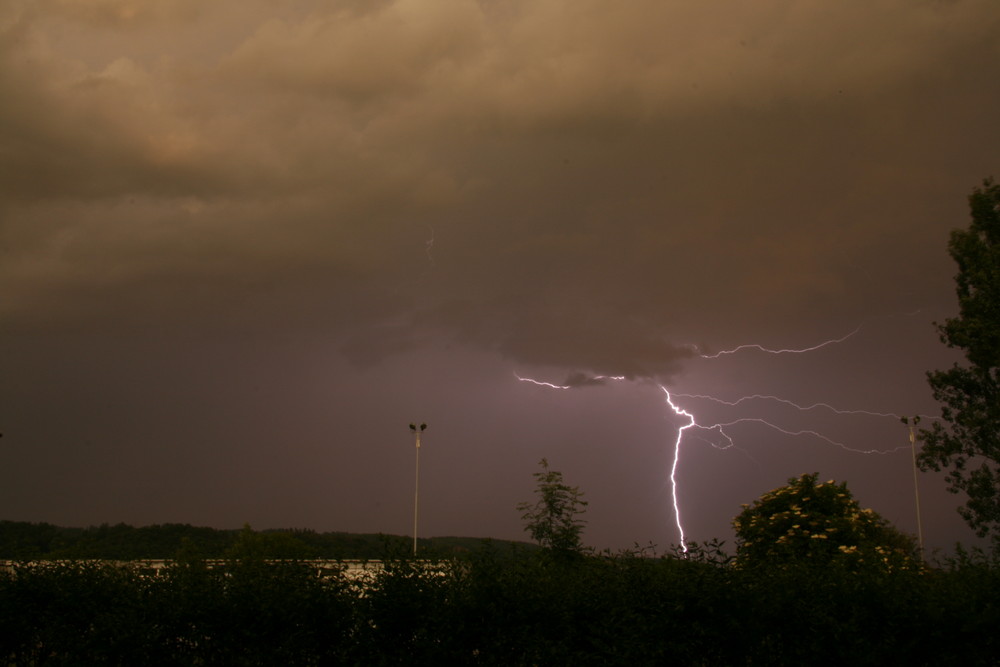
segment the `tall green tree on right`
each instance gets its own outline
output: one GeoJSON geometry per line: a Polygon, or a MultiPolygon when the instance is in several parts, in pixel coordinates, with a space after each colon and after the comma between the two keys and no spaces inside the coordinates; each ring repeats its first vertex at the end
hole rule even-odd
{"type": "Polygon", "coordinates": [[[974,190],[969,199],[972,221],[968,228],[952,231],[949,244],[949,253],[959,267],[955,278],[960,314],[937,326],[941,339],[948,347],[962,350],[967,363],[927,373],[935,399],[942,404],[942,419],[919,432],[923,446],[917,462],[924,471],[948,469],[949,491],[966,493],[968,500],[959,512],[980,537],[992,533],[994,540],[1000,542],[1000,186],[990,179],[974,190]]]}

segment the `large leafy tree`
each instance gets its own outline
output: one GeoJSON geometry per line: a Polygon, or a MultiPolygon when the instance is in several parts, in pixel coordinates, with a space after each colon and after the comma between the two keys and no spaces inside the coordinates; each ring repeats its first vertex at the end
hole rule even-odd
{"type": "Polygon", "coordinates": [[[918,554],[913,539],[897,530],[885,519],[872,510],[861,508],[845,484],[831,481],[818,483],[818,473],[788,479],[788,484],[765,494],[751,505],[746,505],[733,523],[738,538],[736,562],[740,567],[812,565],[826,566],[836,562],[852,567],[871,567],[887,570],[911,567],[918,562],[918,554]]]}
{"type": "Polygon", "coordinates": [[[525,502],[518,505],[517,509],[522,512],[522,519],[525,523],[525,528],[536,542],[556,552],[567,553],[578,553],[583,550],[581,538],[584,522],[580,517],[588,503],[582,499],[583,493],[577,488],[564,483],[562,473],[550,469],[547,460],[543,458],[540,462],[542,470],[533,474],[538,483],[536,491],[537,498],[534,503],[525,502]]]}
{"type": "Polygon", "coordinates": [[[948,470],[949,491],[964,492],[969,500],[958,511],[981,537],[991,532],[1000,541],[1000,185],[988,179],[969,196],[972,221],[967,229],[953,230],[948,251],[959,267],[955,280],[960,314],[938,325],[941,340],[949,347],[962,350],[966,361],[964,365],[954,364],[951,369],[928,372],[928,379],[934,396],[942,405],[941,419],[919,433],[923,446],[917,463],[925,470],[948,470]]]}

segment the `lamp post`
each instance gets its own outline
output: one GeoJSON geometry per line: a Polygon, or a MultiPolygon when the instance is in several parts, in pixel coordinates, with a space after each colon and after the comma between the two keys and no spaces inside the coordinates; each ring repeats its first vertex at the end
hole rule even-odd
{"type": "Polygon", "coordinates": [[[415,556],[417,551],[418,517],[419,495],[419,464],[420,442],[420,435],[427,427],[426,423],[422,423],[418,426],[412,423],[408,425],[415,438],[415,481],[414,504],[413,550],[415,556]]]}
{"type": "Polygon", "coordinates": [[[924,546],[923,542],[919,492],[915,443],[916,441],[915,429],[920,420],[920,416],[915,416],[911,423],[909,419],[903,417],[901,421],[908,426],[912,457],[917,525],[918,531],[918,541],[922,559],[924,546]]]}

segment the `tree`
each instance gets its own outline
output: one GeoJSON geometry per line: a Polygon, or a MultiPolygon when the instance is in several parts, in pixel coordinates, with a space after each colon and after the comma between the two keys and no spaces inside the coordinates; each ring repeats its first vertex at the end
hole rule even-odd
{"type": "Polygon", "coordinates": [[[281,531],[263,532],[255,532],[249,524],[245,524],[230,548],[225,553],[225,558],[249,562],[262,562],[269,560],[290,559],[290,560],[310,558],[317,556],[315,550],[289,533],[281,531]]]}
{"type": "Polygon", "coordinates": [[[580,553],[583,549],[581,539],[584,522],[580,517],[588,503],[582,499],[583,493],[576,487],[569,486],[563,482],[562,473],[550,469],[547,460],[543,458],[540,462],[542,470],[533,474],[538,482],[536,503],[525,502],[518,504],[517,509],[522,512],[522,519],[525,523],[525,530],[529,532],[532,538],[541,545],[561,553],[580,553]]]}
{"type": "Polygon", "coordinates": [[[1000,185],[988,179],[968,197],[972,221],[969,228],[951,231],[949,253],[958,266],[955,282],[960,314],[937,325],[941,341],[949,347],[963,350],[967,365],[954,364],[951,369],[928,372],[927,376],[935,399],[943,405],[941,419],[919,433],[923,446],[917,462],[924,471],[951,468],[947,477],[951,493],[965,492],[969,499],[959,513],[981,537],[993,531],[995,539],[1000,540],[1000,185]]]}
{"type": "Polygon", "coordinates": [[[871,509],[862,509],[844,483],[826,482],[817,484],[818,472],[788,479],[788,484],[763,495],[750,506],[746,505],[733,523],[738,538],[736,564],[742,567],[807,564],[826,565],[837,562],[853,567],[872,565],[879,569],[895,569],[911,567],[919,561],[914,539],[898,531],[885,519],[871,509]]]}

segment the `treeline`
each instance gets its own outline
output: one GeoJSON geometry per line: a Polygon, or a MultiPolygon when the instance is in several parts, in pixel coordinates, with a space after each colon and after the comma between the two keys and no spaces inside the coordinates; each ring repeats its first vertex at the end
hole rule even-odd
{"type": "Polygon", "coordinates": [[[1000,571],[995,560],[963,554],[938,568],[892,571],[809,565],[740,569],[717,551],[694,550],[689,554],[651,558],[635,552],[615,555],[562,554],[548,550],[514,550],[513,556],[488,548],[460,557],[434,561],[384,557],[385,569],[361,579],[316,576],[315,569],[290,561],[268,561],[254,555],[253,538],[242,556],[214,569],[197,560],[178,561],[155,577],[143,577],[138,571],[100,562],[24,563],[0,575],[0,663],[14,665],[390,665],[413,664],[486,665],[888,665],[996,665],[1000,654],[1000,571]]]}
{"type": "MultiPolygon", "coordinates": [[[[66,528],[44,523],[6,521],[0,521],[0,559],[17,560],[107,559],[116,560],[194,558],[218,559],[230,557],[245,532],[252,529],[228,530],[193,526],[186,524],[167,524],[138,527],[122,524],[82,528],[66,528]]],[[[377,559],[387,552],[398,552],[412,545],[412,538],[394,535],[335,532],[320,533],[312,530],[288,529],[255,531],[257,548],[268,558],[283,559],[377,559]]],[[[451,554],[479,548],[483,540],[458,537],[436,537],[417,540],[420,551],[438,554],[451,554]]]]}

